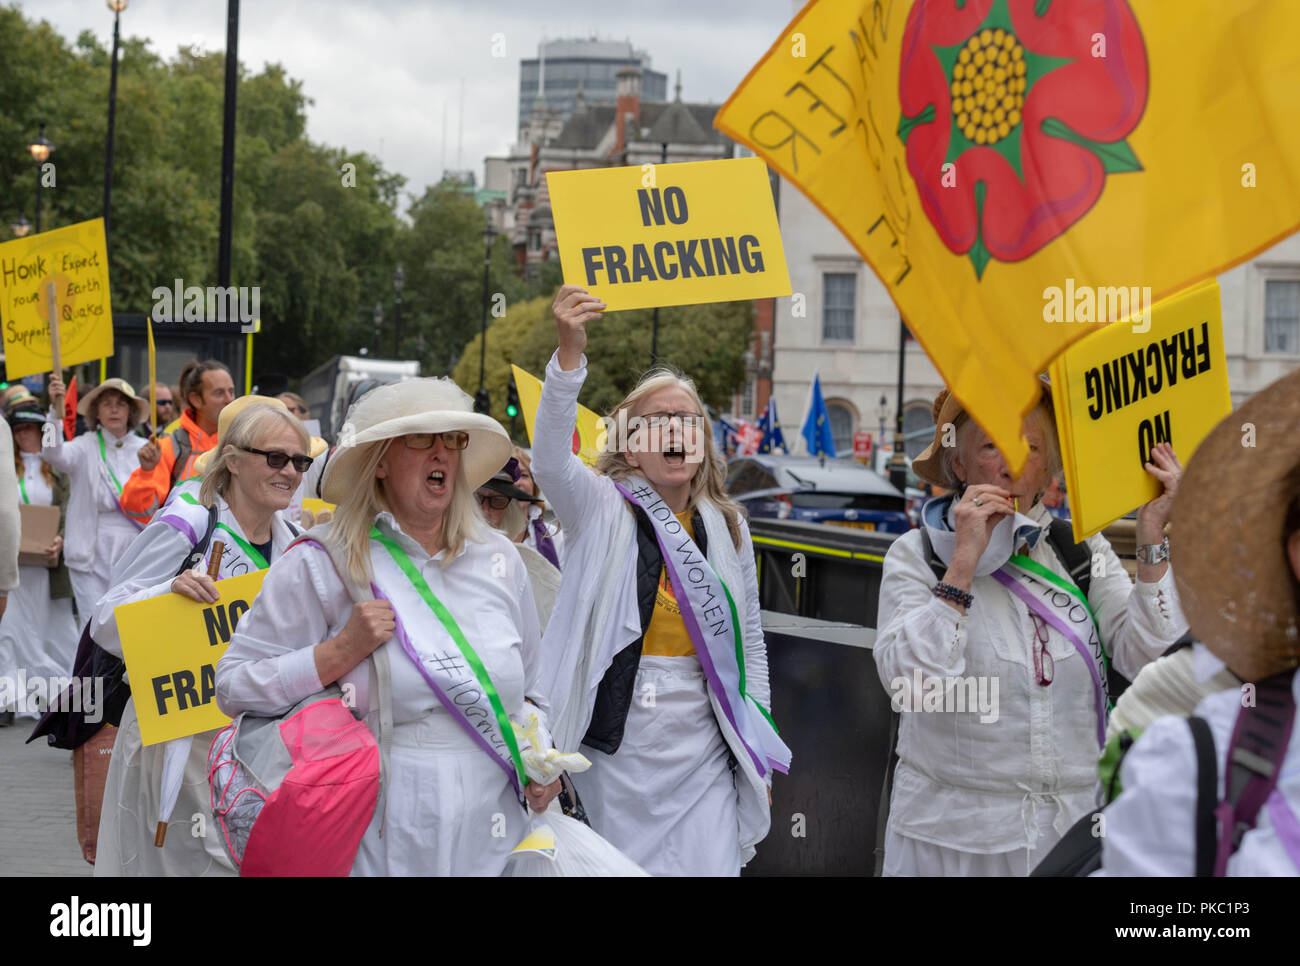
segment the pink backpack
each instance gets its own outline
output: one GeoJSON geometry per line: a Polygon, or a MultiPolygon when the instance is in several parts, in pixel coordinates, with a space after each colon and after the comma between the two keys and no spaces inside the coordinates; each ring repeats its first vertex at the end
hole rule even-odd
{"type": "MultiPolygon", "coordinates": [[[[216,735],[209,750],[209,779],[212,810],[230,855],[242,876],[347,876],[362,838],[381,802],[382,775],[386,772],[386,748],[391,730],[391,671],[386,650],[379,648],[372,655],[377,686],[380,742],[344,701],[342,690],[334,683],[275,717],[244,712],[216,735]]],[[[313,535],[294,542],[315,541],[327,550],[356,601],[373,597],[348,579],[346,568],[324,540],[313,535]]]]}

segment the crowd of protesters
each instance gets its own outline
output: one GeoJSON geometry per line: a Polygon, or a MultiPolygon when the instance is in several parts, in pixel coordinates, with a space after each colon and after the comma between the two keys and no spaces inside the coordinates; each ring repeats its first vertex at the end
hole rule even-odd
{"type": "MultiPolygon", "coordinates": [[[[277,719],[338,694],[372,737],[376,767],[340,869],[357,875],[502,873],[537,813],[584,822],[633,868],[658,875],[737,875],[770,832],[773,772],[787,770],[792,755],[775,729],[753,546],[744,513],[724,489],[725,466],[696,386],[675,370],[649,371],[610,415],[633,430],[586,467],[569,445],[588,363],[586,331],[606,306],[579,287],[563,286],[554,303],[558,346],[547,367],[531,452],[519,448],[447,378],[358,387],[335,447],[307,432],[308,405],[294,393],[236,398],[231,372],[214,360],[186,365],[175,386],[155,385],[156,410],[123,379],[107,379],[78,401],[79,433],[65,431],[64,381],[51,373],[46,406],[20,386],[6,392],[0,434],[0,594],[0,672],[56,677],[85,664],[85,647],[122,659],[116,607],[173,594],[210,606],[224,578],[265,570],[264,583],[215,669],[215,702],[236,721],[277,719]],[[16,563],[20,524],[41,509],[52,537],[16,563]],[[539,768],[535,756],[558,753],[586,759],[563,774],[539,768]]],[[[884,875],[1300,873],[1300,733],[1280,732],[1257,775],[1236,773],[1245,691],[1257,687],[1293,719],[1300,659],[1300,450],[1284,441],[1300,410],[1300,375],[1292,375],[1246,403],[1261,434],[1276,432],[1275,446],[1232,451],[1235,417],[1224,421],[1185,469],[1171,445],[1156,446],[1147,467],[1160,490],[1138,513],[1136,582],[1100,534],[1076,544],[1057,507],[1061,457],[1049,387],[1023,424],[1031,456],[1016,476],[980,426],[945,389],[934,402],[935,440],[912,467],[943,494],[926,502],[918,527],[894,541],[884,560],[874,657],[882,683],[901,682],[896,768],[883,802],[884,875]],[[997,681],[997,714],[950,706],[924,714],[918,690],[934,682],[997,681]],[[1257,459],[1242,475],[1259,496],[1228,493],[1211,477],[1229,460],[1257,459]],[[1111,830],[1100,842],[1073,834],[1105,807],[1111,830]]],[[[190,835],[192,815],[213,813],[224,730],[144,745],[133,697],[119,711],[93,855],[96,875],[236,875],[235,812],[219,816],[220,834],[190,835]]],[[[0,725],[33,708],[0,707],[0,725]]],[[[310,826],[310,804],[288,820],[310,826]]]]}

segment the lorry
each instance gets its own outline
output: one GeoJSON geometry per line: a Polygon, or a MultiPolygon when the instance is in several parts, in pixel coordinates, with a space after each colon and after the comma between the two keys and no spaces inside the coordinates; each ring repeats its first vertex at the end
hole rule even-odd
{"type": "Polygon", "coordinates": [[[344,422],[348,406],[352,399],[354,387],[363,382],[374,384],[389,384],[419,377],[419,363],[415,361],[382,360],[359,356],[336,355],[301,379],[300,393],[313,416],[319,418],[322,436],[330,441],[335,439],[344,422]]]}

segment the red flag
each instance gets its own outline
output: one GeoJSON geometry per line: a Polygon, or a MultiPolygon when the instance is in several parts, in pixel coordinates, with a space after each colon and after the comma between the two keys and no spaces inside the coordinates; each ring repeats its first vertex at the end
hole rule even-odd
{"type": "Polygon", "coordinates": [[[67,386],[64,407],[63,425],[65,434],[65,439],[70,440],[74,438],[76,431],[76,425],[78,394],[76,378],[74,375],[67,386]]]}

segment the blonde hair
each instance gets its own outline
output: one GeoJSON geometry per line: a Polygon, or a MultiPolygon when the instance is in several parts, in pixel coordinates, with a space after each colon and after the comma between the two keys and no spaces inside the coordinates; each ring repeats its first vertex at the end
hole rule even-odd
{"type": "MultiPolygon", "coordinates": [[[[661,365],[645,373],[636,386],[609,414],[609,418],[617,422],[619,413],[627,409],[629,417],[637,415],[636,408],[649,396],[665,388],[678,388],[688,393],[698,411],[704,414],[701,429],[704,447],[703,458],[692,479],[686,510],[691,512],[703,501],[709,501],[722,513],[736,550],[741,546],[740,520],[743,510],[727,494],[725,488],[725,464],[714,443],[712,424],[693,381],[673,369],[661,365]]],[[[640,472],[630,464],[625,453],[614,449],[612,438],[607,440],[607,447],[597,458],[595,471],[618,482],[640,472]]]]}
{"type": "MultiPolygon", "coordinates": [[[[392,512],[383,490],[383,481],[375,475],[379,464],[396,439],[385,439],[362,445],[358,454],[356,476],[345,489],[345,497],[337,506],[332,519],[332,536],[344,550],[349,574],[356,583],[364,585],[371,581],[373,574],[370,563],[370,531],[379,512],[392,512]]],[[[445,568],[457,557],[467,539],[479,542],[484,538],[487,525],[477,508],[475,499],[464,472],[464,463],[458,460],[451,500],[443,514],[442,542],[445,548],[441,566],[445,568]]]]}
{"type": "Polygon", "coordinates": [[[304,453],[309,452],[310,440],[301,422],[282,407],[255,402],[236,415],[217,444],[217,449],[203,476],[198,498],[205,507],[211,507],[217,495],[225,495],[233,477],[229,468],[229,456],[237,451],[252,447],[259,448],[258,443],[266,437],[277,421],[293,428],[304,453]]]}

